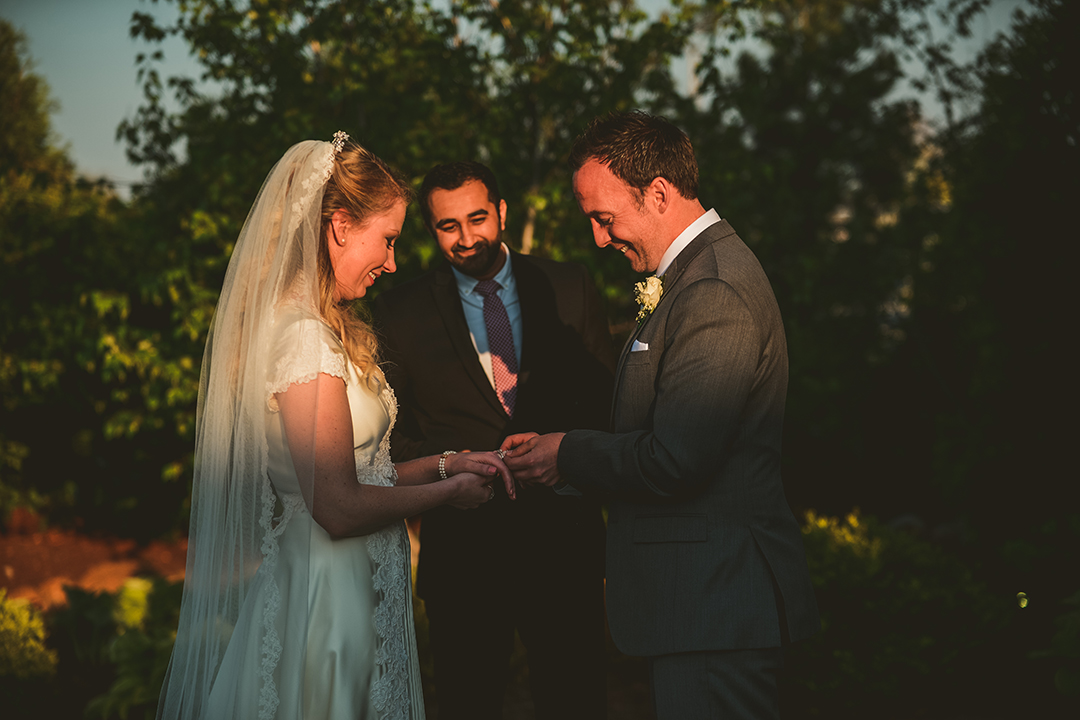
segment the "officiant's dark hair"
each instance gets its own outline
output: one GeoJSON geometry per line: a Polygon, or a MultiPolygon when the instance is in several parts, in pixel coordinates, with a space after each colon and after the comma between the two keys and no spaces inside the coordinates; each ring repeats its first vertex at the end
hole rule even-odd
{"type": "Polygon", "coordinates": [[[434,237],[429,199],[431,193],[437,189],[454,190],[471,181],[478,181],[483,183],[487,190],[489,201],[496,207],[496,214],[500,215],[501,196],[495,174],[486,166],[476,161],[460,161],[437,165],[431,169],[425,177],[419,192],[419,201],[423,220],[426,228],[434,237]]]}
{"type": "Polygon", "coordinates": [[[698,191],[698,167],[691,142],[684,132],[663,117],[636,110],[595,118],[573,144],[569,158],[571,171],[576,173],[587,161],[594,158],[609,168],[613,174],[643,195],[644,191],[656,177],[663,177],[671,183],[685,199],[696,199],[698,191]]]}

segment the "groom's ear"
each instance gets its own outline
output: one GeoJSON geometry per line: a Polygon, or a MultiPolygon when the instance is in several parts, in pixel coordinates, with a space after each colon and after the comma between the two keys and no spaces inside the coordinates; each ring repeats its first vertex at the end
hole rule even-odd
{"type": "Polygon", "coordinates": [[[649,205],[655,207],[658,213],[662,214],[670,208],[673,198],[672,194],[676,190],[663,176],[656,176],[644,190],[644,201],[649,205]]]}

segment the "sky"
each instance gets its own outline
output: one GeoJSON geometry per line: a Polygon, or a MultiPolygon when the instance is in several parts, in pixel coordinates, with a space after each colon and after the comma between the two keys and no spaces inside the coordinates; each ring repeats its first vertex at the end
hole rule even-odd
{"type": "MultiPolygon", "coordinates": [[[[157,49],[129,36],[129,22],[135,10],[157,16],[165,23],[176,15],[174,4],[144,0],[0,0],[0,16],[11,22],[27,36],[29,53],[36,73],[45,79],[59,108],[53,115],[53,128],[58,144],[66,145],[79,171],[86,176],[108,178],[125,197],[130,186],[141,178],[141,169],[128,164],[122,143],[115,140],[116,128],[123,119],[133,116],[142,101],[141,90],[136,80],[135,58],[138,53],[157,49]]],[[[975,21],[969,52],[990,40],[998,31],[1007,28],[1010,15],[1021,0],[992,0],[990,10],[975,21]]],[[[171,39],[161,47],[165,56],[163,75],[199,76],[199,68],[182,41],[171,39]]],[[[663,0],[639,0],[643,6],[652,7],[666,4],[663,0]]]]}
{"type": "MultiPolygon", "coordinates": [[[[141,178],[141,170],[127,163],[123,144],[115,140],[116,128],[124,118],[134,115],[141,102],[141,89],[136,80],[135,58],[137,53],[152,50],[147,44],[130,37],[128,28],[133,11],[147,12],[167,19],[175,14],[174,5],[136,0],[0,0],[0,15],[25,34],[34,72],[45,79],[59,108],[52,116],[53,128],[58,144],[67,145],[80,172],[91,177],[103,176],[116,183],[120,191],[141,178]]],[[[198,74],[197,65],[182,42],[165,43],[166,74],[198,74]]]]}

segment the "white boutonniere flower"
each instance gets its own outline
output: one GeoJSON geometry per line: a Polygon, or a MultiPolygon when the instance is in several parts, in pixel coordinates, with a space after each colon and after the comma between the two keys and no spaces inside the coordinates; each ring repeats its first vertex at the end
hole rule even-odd
{"type": "Polygon", "coordinates": [[[644,281],[640,282],[635,285],[635,292],[636,300],[640,306],[637,319],[639,325],[645,321],[654,310],[662,297],[663,289],[663,278],[654,275],[649,277],[644,281]]]}

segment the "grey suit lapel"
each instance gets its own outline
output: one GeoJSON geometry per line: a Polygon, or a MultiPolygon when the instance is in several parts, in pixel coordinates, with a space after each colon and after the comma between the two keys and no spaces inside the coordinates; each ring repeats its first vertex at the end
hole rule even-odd
{"type": "MultiPolygon", "coordinates": [[[[704,230],[679,253],[663,275],[663,292],[661,298],[653,312],[659,309],[672,294],[682,273],[695,257],[711,243],[736,233],[726,220],[720,220],[704,230]]],[[[651,318],[651,315],[637,325],[624,346],[619,358],[615,378],[617,394],[621,379],[624,365],[632,345],[651,318]]]]}
{"type": "Polygon", "coordinates": [[[452,345],[467,375],[474,383],[480,393],[492,408],[505,415],[505,412],[481,365],[466,322],[455,278],[449,266],[444,263],[436,272],[432,291],[436,306],[445,326],[452,345]]]}
{"type": "Polygon", "coordinates": [[[664,281],[665,291],[660,301],[661,305],[669,295],[668,290],[674,290],[682,273],[690,264],[696,256],[710,244],[736,233],[726,220],[720,220],[704,230],[678,254],[664,274],[664,281]]]}

